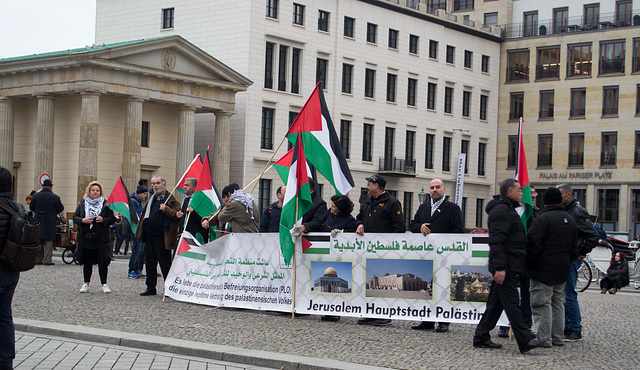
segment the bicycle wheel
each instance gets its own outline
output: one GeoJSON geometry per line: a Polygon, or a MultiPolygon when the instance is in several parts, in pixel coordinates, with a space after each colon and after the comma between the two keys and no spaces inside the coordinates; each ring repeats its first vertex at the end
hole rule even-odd
{"type": "Polygon", "coordinates": [[[578,271],[576,287],[576,292],[582,292],[586,290],[590,286],[592,279],[592,272],[591,268],[587,262],[583,260],[581,265],[578,271]]]}
{"type": "Polygon", "coordinates": [[[635,280],[634,278],[633,285],[636,290],[639,289],[640,289],[640,278],[636,278],[635,280]]]}
{"type": "Polygon", "coordinates": [[[62,257],[63,262],[66,264],[71,264],[73,263],[75,258],[75,254],[73,250],[69,249],[65,249],[63,252],[62,257]]]}

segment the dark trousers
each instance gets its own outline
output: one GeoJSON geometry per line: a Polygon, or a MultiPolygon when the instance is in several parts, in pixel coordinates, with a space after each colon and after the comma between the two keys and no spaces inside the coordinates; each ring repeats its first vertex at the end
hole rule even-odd
{"type": "MultiPolygon", "coordinates": [[[[523,274],[518,276],[518,279],[520,283],[520,303],[524,321],[527,326],[531,329],[533,324],[532,315],[531,303],[530,296],[530,280],[528,276],[523,274]]],[[[510,328],[507,326],[502,327],[507,330],[510,328]]]]}
{"type": "Polygon", "coordinates": [[[145,244],[142,242],[133,241],[131,251],[132,251],[131,256],[129,262],[129,272],[141,272],[144,267],[145,261],[145,244]]]}
{"type": "MultiPolygon", "coordinates": [[[[100,253],[100,249],[84,249],[83,252],[85,261],[94,261],[99,260],[98,254],[100,253]]],[[[91,279],[92,273],[93,263],[89,262],[84,262],[83,268],[84,282],[89,283],[91,279]]],[[[101,284],[107,284],[108,265],[98,263],[98,268],[101,284]]]]}
{"type": "Polygon", "coordinates": [[[126,255],[129,249],[129,247],[131,239],[131,233],[127,232],[127,233],[120,234],[122,235],[116,237],[114,252],[119,254],[121,246],[124,242],[125,245],[124,250],[124,254],[126,255]]]}
{"type": "Polygon", "coordinates": [[[13,295],[19,279],[19,272],[13,271],[0,270],[0,369],[13,369],[13,360],[15,357],[15,332],[12,317],[12,312],[11,307],[13,295]]]}
{"type": "Polygon", "coordinates": [[[155,290],[157,282],[157,266],[159,263],[163,278],[167,276],[171,266],[171,250],[165,249],[164,240],[164,236],[154,236],[146,238],[146,274],[147,272],[146,283],[148,289],[155,290]]]}
{"type": "Polygon", "coordinates": [[[485,311],[476,329],[473,341],[477,343],[485,342],[491,339],[489,332],[494,329],[504,309],[509,320],[516,339],[520,348],[526,345],[532,338],[531,332],[524,322],[522,317],[522,313],[517,286],[516,274],[507,272],[504,282],[500,285],[493,281],[491,287],[485,311]]]}

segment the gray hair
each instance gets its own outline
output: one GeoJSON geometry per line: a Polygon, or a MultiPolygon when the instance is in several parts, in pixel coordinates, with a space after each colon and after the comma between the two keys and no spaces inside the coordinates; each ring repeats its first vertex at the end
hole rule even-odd
{"type": "Polygon", "coordinates": [[[518,181],[512,178],[507,178],[509,179],[506,179],[500,183],[500,194],[504,196],[506,196],[508,191],[513,188],[514,188],[516,183],[520,183],[518,181]]]}
{"type": "Polygon", "coordinates": [[[556,187],[564,193],[569,192],[567,193],[573,194],[571,186],[567,183],[564,183],[559,185],[556,187]]]}
{"type": "Polygon", "coordinates": [[[160,176],[153,176],[152,179],[152,181],[154,177],[155,178],[160,179],[163,184],[166,185],[166,179],[160,176]]]}
{"type": "Polygon", "coordinates": [[[185,182],[188,182],[193,185],[196,186],[198,182],[197,178],[191,177],[185,179],[185,182]]]}

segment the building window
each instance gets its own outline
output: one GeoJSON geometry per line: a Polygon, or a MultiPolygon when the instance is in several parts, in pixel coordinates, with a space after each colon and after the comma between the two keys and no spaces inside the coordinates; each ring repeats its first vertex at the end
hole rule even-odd
{"type": "Polygon", "coordinates": [[[384,170],[394,170],[394,149],[395,133],[395,129],[390,127],[386,127],[385,130],[384,154],[384,170]]]}
{"type": "Polygon", "coordinates": [[[487,120],[487,114],[488,100],[488,96],[486,95],[481,95],[480,98],[480,120],[487,120]]]}
{"type": "Polygon", "coordinates": [[[461,140],[461,148],[460,153],[462,153],[466,154],[465,164],[464,173],[468,175],[468,164],[470,160],[469,156],[469,152],[470,142],[469,140],[462,139],[464,140],[461,140]]]}
{"type": "Polygon", "coordinates": [[[584,161],[584,133],[569,133],[569,150],[568,167],[583,167],[584,161]]]}
{"type": "Polygon", "coordinates": [[[301,49],[296,48],[292,48],[292,68],[291,89],[291,93],[298,94],[299,92],[299,83],[300,67],[300,63],[301,49]]]}
{"type": "Polygon", "coordinates": [[[389,29],[388,42],[388,47],[392,49],[398,49],[398,36],[399,32],[398,31],[393,29],[389,29]]]}
{"type": "Polygon", "coordinates": [[[478,168],[477,173],[480,177],[485,175],[486,153],[486,149],[487,147],[486,143],[479,143],[478,152],[478,168]]]}
{"type": "Polygon", "coordinates": [[[416,99],[417,83],[417,79],[409,78],[408,79],[407,104],[409,106],[416,106],[416,99]]]}
{"type": "Polygon", "coordinates": [[[288,46],[280,45],[279,48],[279,56],[278,79],[278,91],[286,91],[286,86],[287,84],[286,77],[288,46]]]}
{"type": "Polygon", "coordinates": [[[377,42],[377,25],[372,23],[367,23],[367,42],[370,43],[376,44],[377,42]]]}
{"type": "Polygon", "coordinates": [[[353,65],[349,64],[343,63],[342,74],[342,92],[345,93],[351,94],[352,92],[353,67],[353,65]]]}
{"type": "Polygon", "coordinates": [[[489,73],[489,69],[490,57],[486,55],[482,55],[482,63],[481,68],[482,72],[489,73]]]}
{"type": "Polygon", "coordinates": [[[464,67],[467,68],[472,68],[473,58],[473,52],[466,50],[465,49],[464,58],[464,67]]]}
{"type": "Polygon", "coordinates": [[[273,71],[274,55],[275,43],[266,42],[265,69],[265,76],[264,87],[269,89],[273,88],[273,71]]]}
{"type": "Polygon", "coordinates": [[[149,139],[150,135],[149,126],[149,122],[147,121],[142,121],[141,134],[141,147],[149,148],[149,143],[150,143],[149,139]]]}
{"type": "Polygon", "coordinates": [[[411,192],[404,192],[404,201],[402,205],[402,209],[404,214],[405,220],[406,230],[409,230],[410,224],[412,220],[413,215],[412,208],[412,199],[413,193],[411,192]]]}
{"type": "Polygon", "coordinates": [[[294,3],[293,6],[293,23],[297,25],[304,25],[304,15],[305,5],[294,3]]]}
{"type": "Polygon", "coordinates": [[[633,10],[632,12],[632,0],[620,0],[616,2],[616,10],[615,15],[616,19],[615,24],[623,27],[632,25],[631,24],[633,10]]]}
{"type": "Polygon", "coordinates": [[[542,48],[538,49],[538,59],[536,71],[536,79],[555,78],[559,78],[560,64],[560,47],[553,47],[549,48],[542,48]]]}
{"type": "Polygon", "coordinates": [[[474,0],[454,0],[454,11],[469,10],[473,10],[474,8],[474,0]]]}
{"type": "Polygon", "coordinates": [[[328,64],[328,60],[320,58],[317,58],[316,75],[316,83],[318,82],[322,82],[322,85],[324,89],[326,89],[327,71],[328,64]]]}
{"type": "Polygon", "coordinates": [[[429,40],[429,58],[433,59],[437,59],[438,57],[438,41],[433,40],[429,40]]]}
{"type": "Polygon", "coordinates": [[[538,137],[538,156],[537,167],[552,167],[552,152],[553,138],[552,134],[539,134],[538,137]]]}
{"type": "Polygon", "coordinates": [[[449,137],[443,137],[443,141],[442,162],[442,171],[449,172],[450,170],[451,145],[452,139],[449,137]]]}
{"type": "Polygon", "coordinates": [[[625,40],[616,41],[600,42],[600,74],[619,73],[625,73],[625,40]]]}
{"type": "Polygon", "coordinates": [[[604,86],[603,89],[603,110],[602,115],[618,115],[618,95],[619,90],[618,86],[604,86]]]}
{"type": "Polygon", "coordinates": [[[396,89],[397,75],[388,73],[387,76],[387,83],[386,100],[389,102],[395,102],[396,96],[396,89]]]}
{"type": "Polygon", "coordinates": [[[447,0],[427,0],[427,7],[430,12],[434,14],[437,9],[441,9],[446,10],[446,4],[447,0]]]}
{"type": "Polygon", "coordinates": [[[516,120],[523,116],[524,98],[524,92],[512,92],[510,95],[510,109],[509,120],[516,120]]]}
{"type": "Polygon", "coordinates": [[[603,132],[601,138],[602,145],[601,148],[601,166],[615,166],[617,157],[617,132],[603,132]]]}
{"type": "Polygon", "coordinates": [[[330,13],[326,11],[320,10],[319,9],[318,16],[318,30],[321,31],[328,32],[329,28],[329,19],[330,13]]]}
{"type": "Polygon", "coordinates": [[[463,91],[463,97],[462,112],[462,116],[467,117],[471,116],[470,115],[470,114],[471,92],[467,91],[463,91]]]}
{"type": "Polygon", "coordinates": [[[405,148],[405,160],[406,166],[407,168],[413,164],[415,157],[415,131],[406,131],[405,148]]]}
{"type": "Polygon", "coordinates": [[[517,81],[529,81],[529,50],[519,50],[517,51],[508,51],[507,58],[506,82],[517,81]]]}
{"type": "Polygon", "coordinates": [[[263,107],[262,110],[261,140],[261,149],[271,149],[273,148],[274,114],[275,110],[273,108],[269,108],[263,107]]]}
{"type": "Polygon", "coordinates": [[[585,117],[585,111],[586,101],[585,103],[586,95],[586,88],[576,88],[571,90],[571,102],[570,117],[585,117]]]}
{"type": "Polygon", "coordinates": [[[640,166],[640,131],[636,131],[635,134],[635,139],[634,158],[634,166],[640,166]]]}
{"type": "Polygon", "coordinates": [[[434,167],[434,153],[435,135],[433,134],[426,134],[425,157],[425,168],[428,169],[433,169],[434,167]]]}
{"type": "Polygon", "coordinates": [[[538,29],[538,11],[534,11],[530,12],[525,12],[524,15],[523,27],[524,31],[524,36],[527,37],[536,36],[538,29]]]}
{"type": "Polygon", "coordinates": [[[567,77],[578,76],[591,76],[592,58],[592,44],[583,44],[579,45],[568,45],[568,57],[569,59],[567,73],[567,77]]]}
{"type": "Polygon", "coordinates": [[[167,9],[162,9],[162,28],[165,29],[170,29],[174,28],[174,12],[175,14],[174,8],[165,8],[167,9]]]}
{"type": "Polygon", "coordinates": [[[355,19],[350,17],[345,16],[344,19],[344,36],[347,37],[353,38],[354,36],[355,19]]]}
{"type": "Polygon", "coordinates": [[[455,60],[455,47],[450,45],[447,45],[446,54],[446,63],[453,64],[454,64],[455,60]]]}
{"type": "Polygon", "coordinates": [[[418,54],[419,36],[415,35],[410,35],[409,42],[409,52],[412,54],[418,54]]]}
{"type": "Polygon", "coordinates": [[[518,136],[516,135],[509,135],[508,138],[508,151],[507,166],[510,170],[510,168],[514,168],[517,166],[518,148],[518,136]]]}
{"type": "Polygon", "coordinates": [[[431,110],[435,110],[436,92],[437,85],[434,83],[429,82],[428,84],[427,99],[427,109],[431,110]]]}
{"type": "Polygon", "coordinates": [[[640,72],[640,38],[637,38],[633,40],[633,56],[632,69],[632,73],[639,72],[640,72]]]}
{"type": "Polygon", "coordinates": [[[584,18],[583,27],[588,30],[594,29],[598,29],[599,19],[599,3],[594,4],[588,4],[584,5],[584,18]]]}
{"type": "Polygon", "coordinates": [[[259,193],[258,202],[260,206],[260,212],[262,213],[271,203],[271,189],[272,179],[259,179],[259,193]]]}
{"type": "MultiPolygon", "coordinates": [[[[291,111],[289,111],[288,127],[290,128],[297,117],[299,112],[291,111]]],[[[287,140],[288,144],[288,150],[292,149],[294,146],[294,144],[287,140]]]]}
{"type": "Polygon", "coordinates": [[[617,224],[618,220],[619,204],[619,189],[598,189],[598,197],[599,201],[598,206],[598,214],[599,218],[598,220],[602,229],[606,231],[613,231],[618,230],[617,224]]]}
{"type": "Polygon", "coordinates": [[[482,228],[483,223],[484,205],[484,199],[476,199],[476,215],[475,226],[481,228],[482,228]]]}
{"type": "Polygon", "coordinates": [[[450,87],[445,87],[444,106],[444,112],[447,113],[452,113],[453,97],[453,93],[454,89],[450,87]]]}
{"type": "Polygon", "coordinates": [[[568,21],[568,7],[559,8],[553,9],[553,33],[561,33],[567,31],[568,21]]]}
{"type": "Polygon", "coordinates": [[[350,159],[350,141],[351,121],[349,120],[341,120],[340,131],[340,140],[343,152],[346,159],[350,159]]]}
{"type": "Polygon", "coordinates": [[[487,27],[492,26],[496,26],[498,23],[498,13],[496,12],[493,12],[489,13],[485,13],[484,16],[484,26],[487,27]]]}
{"type": "Polygon", "coordinates": [[[363,140],[362,161],[372,162],[372,153],[373,125],[365,123],[363,127],[363,140]]]}
{"type": "Polygon", "coordinates": [[[276,19],[278,18],[278,0],[266,0],[266,17],[276,19]]]}
{"type": "Polygon", "coordinates": [[[374,98],[375,78],[375,75],[376,71],[371,69],[367,68],[365,72],[365,97],[372,98],[374,98]]]}
{"type": "Polygon", "coordinates": [[[636,90],[636,115],[640,115],[640,84],[638,84],[636,90]]]}
{"type": "Polygon", "coordinates": [[[554,90],[546,90],[544,91],[540,91],[540,101],[539,114],[539,118],[554,118],[554,90]]]}

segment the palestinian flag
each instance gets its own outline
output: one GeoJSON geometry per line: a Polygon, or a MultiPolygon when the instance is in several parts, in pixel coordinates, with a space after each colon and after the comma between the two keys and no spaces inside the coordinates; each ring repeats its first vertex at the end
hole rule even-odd
{"type": "Polygon", "coordinates": [[[136,210],[136,206],[134,205],[126,187],[123,182],[120,175],[106,203],[106,204],[110,209],[123,215],[129,222],[133,234],[135,234],[137,229],[138,217],[136,210]]]}
{"type": "Polygon", "coordinates": [[[518,163],[516,171],[516,179],[520,184],[523,193],[521,205],[518,210],[526,233],[527,231],[527,222],[533,213],[533,205],[531,195],[531,191],[528,172],[522,132],[523,126],[523,117],[520,118],[518,133],[518,163]]]}
{"type": "Polygon", "coordinates": [[[184,183],[187,178],[198,178],[200,174],[203,165],[202,165],[201,161],[200,154],[197,154],[194,159],[189,166],[186,171],[178,182],[176,186],[177,190],[184,195],[184,183]]]}
{"type": "Polygon", "coordinates": [[[292,237],[291,232],[294,226],[300,225],[302,217],[311,207],[312,201],[307,172],[307,164],[301,138],[301,135],[297,135],[298,139],[294,147],[289,168],[289,174],[287,182],[287,186],[280,219],[279,234],[280,244],[283,257],[286,265],[289,265],[295,251],[295,238],[292,237]]]}
{"type": "Polygon", "coordinates": [[[204,261],[206,258],[206,254],[197,252],[192,248],[200,248],[201,246],[198,242],[188,231],[184,231],[182,234],[177,247],[176,255],[183,257],[204,261]]]}
{"type": "Polygon", "coordinates": [[[333,186],[338,194],[345,194],[354,187],[354,182],[344,155],[341,144],[337,135],[326,104],[320,81],[287,132],[287,137],[291,143],[296,144],[298,134],[301,138],[307,153],[314,153],[307,157],[308,162],[316,168],[333,186]]]}
{"type": "MultiPolygon", "coordinates": [[[[200,173],[196,177],[198,180],[196,188],[190,203],[190,207],[202,217],[207,217],[212,213],[213,213],[220,207],[221,203],[220,197],[214,187],[211,177],[210,167],[208,154],[210,153],[208,148],[205,156],[200,173]]],[[[215,238],[216,233],[215,232],[216,228],[212,225],[210,228],[210,240],[215,238]]]]}
{"type": "MultiPolygon", "coordinates": [[[[274,167],[285,185],[287,185],[289,174],[289,166],[291,165],[294,151],[294,148],[292,148],[282,157],[274,163],[274,167]]],[[[310,166],[307,160],[307,171],[308,177],[316,178],[313,175],[310,166]]]]}

